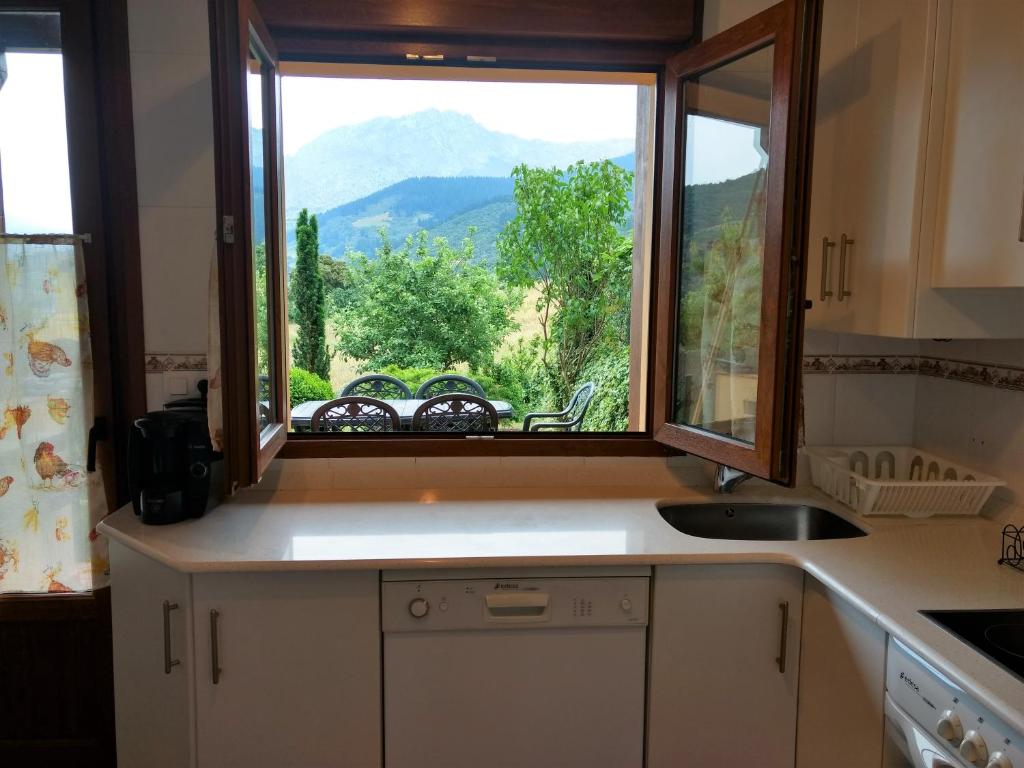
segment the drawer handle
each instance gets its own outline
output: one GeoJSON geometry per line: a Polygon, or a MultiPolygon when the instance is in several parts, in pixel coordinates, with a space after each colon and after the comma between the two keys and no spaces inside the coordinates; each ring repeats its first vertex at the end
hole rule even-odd
{"type": "Polygon", "coordinates": [[[179,608],[178,604],[165,600],[162,605],[163,619],[163,640],[164,674],[170,674],[173,667],[180,664],[180,660],[171,658],[171,641],[170,618],[170,612],[179,608]]]}
{"type": "Polygon", "coordinates": [[[786,670],[788,637],[789,609],[789,605],[788,601],[781,601],[779,606],[781,617],[781,623],[779,649],[779,655],[776,660],[780,674],[785,674],[786,670]]]}
{"type": "Polygon", "coordinates": [[[485,602],[488,619],[494,621],[514,622],[519,621],[526,622],[547,620],[550,598],[547,593],[525,592],[517,593],[491,594],[485,597],[485,602]]]}
{"type": "Polygon", "coordinates": [[[824,301],[828,298],[834,295],[830,285],[829,266],[830,258],[829,260],[830,250],[836,246],[835,241],[830,240],[827,235],[823,237],[822,246],[821,280],[820,293],[820,300],[824,301]]]}
{"type": "Polygon", "coordinates": [[[855,244],[855,240],[848,238],[844,232],[841,237],[840,246],[839,284],[837,300],[842,301],[847,297],[851,296],[852,292],[847,289],[848,265],[850,248],[855,244]]]}
{"type": "Polygon", "coordinates": [[[211,662],[211,673],[212,683],[215,685],[219,684],[221,671],[219,663],[218,621],[220,613],[216,610],[211,608],[210,615],[211,662]]]}

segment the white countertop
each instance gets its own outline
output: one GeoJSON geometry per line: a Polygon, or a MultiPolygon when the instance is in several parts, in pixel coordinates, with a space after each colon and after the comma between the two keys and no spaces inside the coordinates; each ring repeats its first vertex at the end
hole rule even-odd
{"type": "Polygon", "coordinates": [[[1000,548],[1000,526],[983,519],[939,519],[919,521],[891,518],[859,519],[813,489],[784,490],[752,485],[727,498],[740,501],[803,500],[833,510],[869,531],[869,536],[854,539],[795,542],[732,541],[695,538],[676,531],[657,514],[656,502],[667,500],[694,501],[709,498],[704,490],[672,488],[664,494],[594,489],[592,498],[553,489],[445,492],[346,493],[342,502],[338,492],[248,491],[197,520],[164,527],[143,526],[127,507],[106,518],[99,526],[100,533],[177,570],[187,572],[346,569],[529,567],[748,562],[771,562],[798,566],[844,597],[980,699],[1019,732],[1024,733],[1024,683],[918,613],[921,609],[1024,608],[1024,574],[996,563],[1000,548]]]}

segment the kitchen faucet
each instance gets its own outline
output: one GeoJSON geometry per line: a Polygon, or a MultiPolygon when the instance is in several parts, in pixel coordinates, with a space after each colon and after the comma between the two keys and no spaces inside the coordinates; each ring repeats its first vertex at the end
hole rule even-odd
{"type": "Polygon", "coordinates": [[[723,464],[718,464],[714,484],[714,492],[727,494],[730,493],[739,485],[753,476],[750,474],[727,466],[723,464]]]}

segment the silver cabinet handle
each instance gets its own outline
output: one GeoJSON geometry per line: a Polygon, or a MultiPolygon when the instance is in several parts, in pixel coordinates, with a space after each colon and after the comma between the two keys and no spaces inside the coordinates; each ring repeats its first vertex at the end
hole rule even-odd
{"type": "Polygon", "coordinates": [[[1024,191],[1022,191],[1022,195],[1021,212],[1019,226],[1018,238],[1019,242],[1024,242],[1024,191]]]}
{"type": "Polygon", "coordinates": [[[171,658],[171,641],[170,618],[170,612],[179,608],[178,604],[165,600],[162,605],[163,617],[163,640],[164,674],[170,674],[173,667],[180,664],[180,660],[171,658]]]}
{"type": "Polygon", "coordinates": [[[820,291],[820,300],[824,301],[828,298],[833,296],[834,292],[831,289],[829,274],[829,258],[830,250],[834,248],[836,244],[835,241],[830,240],[827,235],[823,237],[822,248],[821,282],[820,291]]]}
{"type": "Polygon", "coordinates": [[[211,608],[210,615],[211,662],[211,671],[212,683],[215,685],[219,684],[221,669],[219,665],[218,621],[220,613],[216,610],[211,608]]]}
{"type": "Polygon", "coordinates": [[[776,659],[779,671],[782,675],[786,673],[788,634],[789,612],[789,605],[788,601],[781,601],[779,605],[781,616],[781,625],[779,651],[779,655],[776,659]]]}
{"type": "Polygon", "coordinates": [[[837,300],[842,301],[847,297],[851,296],[852,292],[847,289],[848,263],[849,249],[856,242],[844,233],[841,235],[840,248],[839,281],[837,300]]]}

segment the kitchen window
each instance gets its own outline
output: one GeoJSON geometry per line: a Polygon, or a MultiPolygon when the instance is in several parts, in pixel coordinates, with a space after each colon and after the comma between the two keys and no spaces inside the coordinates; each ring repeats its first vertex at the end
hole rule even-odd
{"type": "MultiPolygon", "coordinates": [[[[253,0],[218,0],[212,3],[221,231],[221,290],[225,446],[230,476],[242,487],[256,481],[272,457],[379,455],[646,454],[680,449],[783,483],[792,476],[802,304],[804,234],[817,17],[815,0],[787,0],[662,62],[595,65],[593,48],[573,56],[551,42],[525,50],[494,42],[469,55],[464,41],[402,47],[399,39],[368,42],[326,32],[307,37],[267,29],[253,0]],[[465,113],[517,85],[537,93],[574,84],[580,93],[597,86],[631,89],[631,143],[571,158],[521,147],[522,162],[475,175],[467,156],[459,167],[427,162],[439,141],[479,128],[431,106],[428,90],[461,90],[465,113]],[[394,140],[394,163],[360,164],[359,147],[374,158],[398,128],[371,101],[425,99],[421,158],[394,140]],[[318,94],[326,112],[350,103],[350,112],[370,115],[362,134],[311,139],[319,151],[334,144],[335,155],[289,148],[318,94]],[[578,262],[562,293],[551,292],[550,252],[558,269],[590,232],[605,229],[620,239],[620,258],[578,262]],[[593,365],[592,338],[569,337],[598,328],[615,375],[593,365]],[[437,394],[454,400],[442,419],[425,405],[437,394]],[[589,230],[569,225],[604,204],[589,230]],[[571,303],[586,282],[601,284],[592,297],[571,303]],[[598,409],[573,422],[583,398],[598,409]],[[339,395],[370,398],[332,406],[339,395]],[[571,215],[559,218],[561,200],[571,215]]],[[[415,110],[404,109],[405,123],[416,122],[415,110]]]]}

